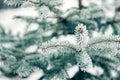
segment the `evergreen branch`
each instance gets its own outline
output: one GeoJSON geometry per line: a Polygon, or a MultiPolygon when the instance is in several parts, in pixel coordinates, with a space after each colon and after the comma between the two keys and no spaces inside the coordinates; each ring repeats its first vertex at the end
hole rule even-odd
{"type": "Polygon", "coordinates": [[[41,48],[42,51],[45,51],[46,49],[53,48],[54,46],[54,48],[59,46],[64,47],[66,47],[76,51],[76,49],[72,47],[64,45],[50,45],[52,46],[48,46],[44,48],[41,48]]]}
{"type": "MultiPolygon", "coordinates": [[[[94,62],[100,64],[103,69],[106,70],[105,75],[106,77],[106,74],[110,74],[110,69],[114,69],[115,68],[117,63],[116,54],[120,52],[117,51],[120,50],[120,45],[115,43],[120,43],[120,37],[116,37],[114,36],[107,38],[103,36],[93,41],[89,40],[88,33],[87,29],[91,29],[91,25],[93,25],[94,29],[93,30],[96,28],[101,28],[102,26],[111,25],[115,23],[119,23],[120,21],[120,20],[117,20],[113,19],[110,21],[106,21],[106,18],[103,18],[104,14],[104,9],[100,9],[98,6],[94,5],[90,5],[90,6],[85,8],[82,4],[82,0],[78,0],[78,7],[80,8],[72,8],[66,11],[65,13],[57,9],[57,6],[61,5],[61,1],[59,0],[6,0],[4,1],[10,5],[22,5],[27,7],[30,6],[34,6],[37,11],[38,11],[39,17],[35,18],[27,17],[16,16],[15,18],[20,18],[24,20],[29,24],[33,23],[37,23],[41,28],[45,29],[49,29],[46,25],[50,27],[51,29],[51,26],[55,26],[52,29],[57,26],[57,29],[56,27],[54,32],[55,32],[59,34],[60,29],[64,27],[64,29],[68,30],[70,33],[70,28],[74,33],[73,29],[76,24],[83,23],[86,25],[90,25],[87,28],[83,25],[78,25],[76,28],[75,33],[77,41],[77,45],[69,44],[70,43],[60,42],[56,41],[56,42],[49,41],[44,43],[41,38],[42,38],[42,34],[41,36],[42,31],[37,30],[30,32],[26,32],[23,37],[25,38],[23,38],[18,40],[18,39],[14,41],[14,38],[10,36],[10,39],[6,38],[0,40],[1,41],[9,42],[13,42],[13,48],[7,49],[9,48],[1,48],[0,57],[0,58],[5,64],[6,67],[6,64],[11,72],[15,72],[18,76],[23,77],[28,77],[33,71],[34,67],[37,67],[43,70],[44,74],[43,76],[48,80],[57,76],[57,78],[61,78],[59,73],[61,73],[64,75],[66,75],[61,72],[61,70],[68,68],[68,67],[70,63],[70,67],[74,64],[79,66],[80,70],[84,70],[85,71],[94,65],[94,62]],[[27,48],[31,47],[33,44],[37,45],[38,49],[32,53],[28,52],[27,54],[27,48]],[[48,18],[52,18],[57,20],[55,24],[51,19],[51,23],[48,18]],[[49,65],[52,66],[48,69],[49,65]],[[69,24],[71,26],[68,28],[69,24]],[[71,24],[72,21],[73,27],[71,24]],[[106,22],[102,22],[102,20],[104,21],[106,22]],[[111,56],[112,54],[112,58],[110,58],[111,56]],[[38,31],[38,33],[35,32],[38,31]],[[93,59],[93,64],[92,62],[93,59]]],[[[86,73],[84,74],[89,76],[89,79],[91,79],[91,76],[97,79],[94,75],[88,74],[86,73]]],[[[81,80],[85,79],[86,76],[81,76],[85,73],[80,74],[81,80]]],[[[1,38],[6,35],[1,34],[1,38]]],[[[63,29],[61,29],[63,30],[60,34],[64,33],[63,29]]],[[[54,37],[50,35],[49,37],[51,38],[54,37]]],[[[115,16],[115,17],[117,18],[116,14],[115,16]]],[[[97,77],[100,79],[98,76],[97,77]]]]}
{"type": "MultiPolygon", "coordinates": [[[[36,54],[36,52],[32,53],[28,53],[20,49],[14,48],[9,49],[2,47],[2,49],[0,53],[7,53],[9,55],[13,55],[17,58],[15,59],[23,59],[24,57],[30,55],[28,56],[35,54],[36,54]]],[[[5,60],[5,58],[2,59],[5,60]]]]}
{"type": "Polygon", "coordinates": [[[89,48],[89,47],[94,45],[97,44],[107,42],[120,42],[120,40],[103,40],[101,41],[95,42],[91,44],[90,44],[85,48],[89,48]]]}

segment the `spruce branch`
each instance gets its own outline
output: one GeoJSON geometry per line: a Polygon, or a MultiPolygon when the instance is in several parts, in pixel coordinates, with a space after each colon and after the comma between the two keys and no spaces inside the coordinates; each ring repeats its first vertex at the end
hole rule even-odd
{"type": "MultiPolygon", "coordinates": [[[[89,47],[94,45],[97,44],[107,42],[118,42],[119,44],[120,40],[103,40],[101,41],[95,42],[91,44],[90,44],[85,48],[89,48],[89,47]]],[[[118,47],[118,49],[119,49],[119,48],[118,47]]]]}
{"type": "Polygon", "coordinates": [[[97,38],[93,38],[87,35],[91,35],[93,30],[94,31],[103,27],[108,27],[108,25],[116,24],[120,25],[119,24],[120,21],[113,18],[110,21],[105,19],[107,18],[104,14],[104,9],[99,8],[97,5],[93,5],[93,4],[85,8],[83,4],[82,5],[82,0],[78,0],[78,2],[79,8],[73,8],[69,9],[65,12],[63,12],[55,7],[61,5],[61,1],[59,0],[6,0],[4,1],[8,4],[13,5],[23,4],[23,6],[27,6],[27,7],[32,4],[39,13],[39,17],[33,18],[29,16],[28,17],[22,16],[16,16],[15,18],[21,19],[29,23],[29,27],[31,23],[36,23],[39,25],[39,29],[31,31],[27,31],[23,36],[23,38],[15,39],[14,40],[14,36],[6,36],[9,34],[4,34],[4,30],[1,29],[1,35],[3,33],[5,37],[1,36],[0,43],[3,44],[2,42],[7,43],[11,42],[14,45],[10,48],[2,47],[0,51],[0,60],[6,65],[4,66],[9,68],[8,72],[0,69],[3,73],[7,74],[8,73],[10,74],[15,73],[15,75],[22,77],[27,77],[33,72],[36,67],[42,69],[44,74],[41,78],[42,79],[48,80],[60,78],[58,79],[67,79],[67,74],[65,73],[67,69],[74,65],[75,65],[79,66],[80,78],[77,78],[83,80],[87,78],[88,78],[92,80],[94,79],[103,80],[105,79],[100,76],[95,76],[90,73],[86,71],[91,67],[98,66],[104,69],[103,75],[109,79],[107,80],[112,79],[108,77],[111,76],[110,72],[112,69],[117,71],[116,72],[119,74],[115,66],[119,67],[120,66],[115,65],[119,63],[117,55],[119,55],[119,53],[120,47],[119,49],[120,37],[118,36],[113,35],[108,37],[102,36],[97,38]],[[55,38],[59,34],[69,34],[69,33],[73,34],[74,32],[74,27],[75,29],[75,34],[77,42],[75,46],[69,42],[68,43],[60,41],[55,40],[55,41],[50,40],[51,38],[55,36],[55,38]],[[52,30],[55,34],[50,35],[46,40],[41,39],[45,37],[41,34],[44,34],[46,29],[46,31],[52,30]],[[27,49],[33,45],[37,45],[37,49],[35,51],[31,52],[26,52],[27,49]],[[47,22],[48,19],[54,19],[56,20],[55,24],[52,20],[49,22],[47,22]],[[51,17],[51,12],[53,13],[51,17]],[[105,20],[105,22],[101,22],[105,20]],[[49,66],[50,64],[50,68],[48,68],[49,66]],[[84,24],[79,24],[82,23],[84,24]],[[78,25],[77,27],[75,26],[78,25]]]}
{"type": "Polygon", "coordinates": [[[44,51],[47,49],[57,47],[65,47],[69,48],[73,50],[77,50],[74,48],[69,46],[63,45],[50,45],[52,46],[48,46],[44,48],[41,48],[43,52],[44,51]]]}

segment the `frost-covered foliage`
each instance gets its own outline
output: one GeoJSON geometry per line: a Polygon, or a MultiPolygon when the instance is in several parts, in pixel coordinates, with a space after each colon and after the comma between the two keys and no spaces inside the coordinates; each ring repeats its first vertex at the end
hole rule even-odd
{"type": "MultiPolygon", "coordinates": [[[[101,0],[101,5],[99,5],[95,3],[91,2],[88,0],[89,4],[88,6],[82,4],[82,0],[78,0],[79,2],[79,8],[71,8],[67,10],[64,12],[59,9],[58,6],[62,5],[62,1],[64,0],[5,0],[4,2],[10,5],[16,5],[20,4],[21,7],[31,7],[29,6],[35,7],[35,8],[38,12],[40,16],[38,18],[37,16],[37,22],[35,17],[35,20],[33,17],[33,22],[31,23],[38,23],[38,24],[43,26],[44,28],[48,27],[54,30],[52,34],[52,36],[56,36],[64,34],[65,35],[70,34],[74,34],[74,31],[72,31],[76,28],[73,26],[77,26],[77,24],[81,23],[87,26],[88,32],[89,32],[89,36],[92,36],[92,33],[95,31],[105,33],[108,28],[111,27],[112,27],[113,31],[113,34],[119,34],[120,32],[119,28],[120,22],[120,9],[119,11],[120,4],[119,6],[120,1],[118,0],[112,2],[111,4],[107,3],[107,0],[101,0]],[[112,16],[107,15],[110,13],[114,13],[113,14],[112,16]],[[41,20],[41,16],[43,18],[42,16],[46,17],[45,18],[41,20]],[[47,23],[47,25],[43,24],[46,23],[47,23]],[[51,27],[54,26],[55,26],[55,28],[51,27]]],[[[23,16],[22,17],[23,21],[26,17],[24,16],[23,16]]],[[[17,17],[20,18],[22,18],[21,17],[17,17]]],[[[29,20],[28,22],[30,23],[29,20]]]]}
{"type": "MultiPolygon", "coordinates": [[[[14,41],[10,42],[10,40],[6,41],[4,40],[7,38],[3,38],[3,42],[1,44],[0,60],[3,62],[4,66],[5,67],[1,67],[1,71],[3,72],[5,76],[11,77],[18,76],[22,78],[28,77],[36,68],[42,69],[44,73],[43,77],[40,78],[40,80],[44,79],[47,80],[52,80],[56,79],[65,80],[70,79],[68,74],[67,71],[70,68],[75,65],[78,65],[82,73],[82,70],[84,73],[82,74],[88,75],[87,73],[85,74],[89,68],[91,68],[95,66],[99,66],[103,68],[105,70],[103,74],[105,77],[96,77],[95,75],[91,75],[91,77],[93,77],[97,79],[99,78],[103,79],[107,79],[106,76],[107,76],[109,80],[110,71],[112,70],[116,70],[114,71],[119,72],[119,70],[115,67],[120,67],[119,63],[119,59],[120,59],[118,56],[120,56],[119,51],[120,43],[119,45],[120,40],[120,36],[104,36],[97,38],[89,38],[88,35],[86,28],[87,27],[82,24],[80,26],[80,24],[76,27],[75,34],[77,41],[77,43],[78,44],[74,45],[69,42],[62,42],[55,39],[50,40],[46,42],[42,42],[41,37],[35,38],[37,37],[37,33],[35,36],[31,36],[33,35],[33,33],[28,35],[25,37],[18,39],[20,38],[15,38],[14,41]],[[26,52],[26,49],[32,45],[37,45],[37,49],[33,52],[26,52]],[[11,43],[11,47],[8,47],[4,46],[4,43],[9,43],[7,42],[11,43]],[[29,38],[30,35],[32,38],[29,38]],[[35,43],[34,41],[35,39],[35,43]],[[21,46],[20,44],[21,42],[21,46]],[[106,71],[107,69],[107,73],[106,71]]],[[[39,31],[39,36],[41,35],[41,31],[39,31]]],[[[6,37],[7,33],[4,33],[6,37]]],[[[82,78],[85,79],[86,76],[82,78]]],[[[82,75],[78,75],[80,76],[82,77],[82,75]]]]}
{"type": "Polygon", "coordinates": [[[0,26],[0,59],[4,66],[0,67],[1,73],[2,71],[4,75],[8,77],[15,77],[17,76],[23,78],[29,77],[31,73],[33,73],[35,69],[41,69],[43,72],[43,76],[38,80],[94,80],[119,80],[120,78],[120,68],[119,70],[120,64],[120,56],[119,52],[120,48],[120,35],[102,36],[95,38],[92,37],[92,32],[95,31],[102,32],[104,33],[108,28],[109,25],[113,28],[114,34],[119,34],[119,21],[120,23],[119,14],[119,5],[115,5],[115,15],[109,19],[106,15],[105,10],[108,5],[106,4],[105,3],[103,7],[101,7],[96,4],[90,3],[90,5],[85,7],[81,0],[77,0],[79,1],[79,8],[71,8],[64,12],[59,9],[58,6],[62,5],[62,0],[4,0],[5,4],[23,7],[34,7],[36,11],[38,11],[39,16],[35,17],[27,16],[15,16],[14,19],[21,19],[27,22],[28,24],[26,27],[24,35],[21,37],[18,35],[13,36],[10,32],[6,32],[2,26],[0,26]],[[60,41],[56,39],[51,39],[54,37],[59,37],[59,35],[69,35],[67,34],[71,34],[75,36],[76,40],[76,44],[73,44],[69,42],[64,41],[60,41]],[[68,69],[76,65],[80,68],[79,69],[78,73],[71,78],[69,76],[68,69]],[[100,75],[95,75],[91,73],[88,71],[90,68],[94,68],[95,66],[100,67],[103,71],[104,72],[100,75]],[[37,29],[33,30],[28,30],[30,25],[33,23],[37,23],[39,26],[37,29]],[[28,51],[28,49],[33,46],[36,46],[36,48],[33,52],[28,51]],[[46,32],[52,30],[52,34],[48,36],[45,35],[46,32]],[[112,74],[113,70],[117,75],[115,78],[112,74]],[[10,44],[7,47],[6,44],[10,44]]]}

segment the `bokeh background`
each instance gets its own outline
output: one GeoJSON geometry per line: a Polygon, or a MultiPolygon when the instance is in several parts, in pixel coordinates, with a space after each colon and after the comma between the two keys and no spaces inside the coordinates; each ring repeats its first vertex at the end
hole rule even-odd
{"type": "MultiPolygon", "coordinates": [[[[5,4],[4,4],[3,0],[0,0],[0,25],[4,26],[5,30],[7,31],[11,30],[13,35],[15,35],[19,33],[20,33],[22,37],[22,35],[24,32],[24,30],[27,24],[25,21],[18,20],[12,19],[15,18],[13,17],[17,15],[24,16],[38,16],[37,12],[33,9],[35,8],[18,8],[13,6],[9,6],[5,4]]],[[[78,7],[78,0],[64,0],[63,3],[63,5],[59,7],[61,10],[65,11],[70,8],[73,7],[78,7]]],[[[28,78],[23,80],[36,80],[42,75],[42,71],[38,70],[37,70],[28,78]]],[[[87,4],[88,6],[90,2],[93,2],[97,4],[102,7],[101,2],[103,0],[83,0],[83,4],[87,6],[87,4]]],[[[114,14],[114,6],[110,6],[110,7],[107,8],[109,9],[106,9],[106,14],[108,17],[112,17],[114,14]]],[[[63,40],[68,40],[73,43],[75,43],[75,40],[73,36],[69,36],[70,35],[66,36],[62,36],[58,39],[63,40]]],[[[78,68],[79,67],[75,66],[69,70],[69,74],[71,78],[76,72],[77,72],[78,68]]],[[[94,74],[101,74],[102,72],[102,70],[100,69],[98,69],[98,67],[93,68],[95,69],[90,69],[89,71],[94,74]]],[[[18,78],[14,78],[10,79],[2,75],[2,73],[0,73],[0,80],[21,80],[18,78]]],[[[111,5],[112,4],[114,0],[106,0],[105,4],[106,2],[109,5],[111,5]]],[[[106,34],[106,35],[110,35],[112,33],[112,29],[110,28],[109,28],[106,34]]],[[[33,29],[39,26],[35,24],[32,24],[31,27],[31,29],[33,29]]],[[[100,34],[102,33],[95,32],[93,33],[95,33],[94,37],[102,35],[100,34]]],[[[30,48],[32,49],[28,49],[30,50],[34,50],[34,48],[30,48]]],[[[115,75],[114,72],[113,74],[115,75]]],[[[48,32],[47,34],[49,34],[48,32]]]]}

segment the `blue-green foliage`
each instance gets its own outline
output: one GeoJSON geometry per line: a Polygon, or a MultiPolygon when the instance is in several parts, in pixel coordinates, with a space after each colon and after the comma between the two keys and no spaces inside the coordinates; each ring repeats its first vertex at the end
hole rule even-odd
{"type": "MultiPolygon", "coordinates": [[[[76,28],[75,32],[77,41],[77,45],[74,45],[68,42],[63,42],[56,40],[52,40],[45,42],[42,43],[42,42],[39,43],[38,48],[35,52],[30,53],[23,51],[29,46],[18,47],[15,46],[17,45],[13,45],[13,47],[7,48],[3,46],[1,46],[1,62],[2,60],[4,64],[7,69],[6,71],[3,67],[5,75],[9,73],[9,76],[12,72],[12,74],[17,75],[21,77],[28,77],[33,71],[34,73],[34,69],[38,67],[39,68],[43,70],[44,74],[44,79],[48,79],[52,80],[54,78],[59,78],[62,80],[63,78],[65,79],[69,78],[67,75],[66,70],[74,65],[78,65],[81,70],[86,71],[90,68],[92,68],[94,64],[94,59],[98,64],[99,62],[99,57],[105,58],[106,59],[105,63],[110,66],[114,69],[116,70],[114,66],[110,65],[116,63],[118,63],[119,62],[117,58],[115,58],[117,54],[118,55],[119,55],[118,51],[119,46],[120,38],[119,36],[113,36],[107,37],[103,36],[102,38],[93,38],[89,40],[87,33],[86,26],[82,25],[79,24],[76,28]],[[91,57],[98,56],[98,58],[97,60],[91,57]],[[112,63],[109,62],[109,60],[111,57],[112,63]],[[64,77],[60,75],[63,74],[64,76],[64,77]],[[48,68],[49,67],[51,68],[48,68]]],[[[17,41],[12,43],[15,44],[17,43],[15,42],[19,42],[19,40],[15,40],[17,41]]],[[[22,44],[25,42],[23,38],[23,42],[20,43],[22,44]]],[[[36,44],[36,43],[32,44],[28,44],[30,45],[28,46],[36,44]]],[[[38,41],[40,40],[40,38],[35,40],[38,41]]],[[[30,33],[29,35],[25,35],[28,37],[30,36],[30,33]]],[[[30,39],[28,38],[27,40],[29,41],[30,39]]],[[[40,32],[39,36],[41,34],[40,32]]],[[[25,36],[24,38],[26,38],[25,36]]],[[[32,38],[34,39],[34,37],[32,38]]],[[[119,67],[118,65],[117,67],[119,67]]]]}
{"type": "MultiPolygon", "coordinates": [[[[95,31],[100,31],[104,33],[109,27],[110,26],[111,26],[113,30],[113,34],[119,34],[119,27],[120,23],[119,14],[119,10],[117,8],[119,7],[115,7],[114,8],[115,9],[114,12],[115,14],[111,17],[107,17],[106,10],[107,6],[111,6],[113,7],[113,5],[115,6],[115,1],[114,4],[112,5],[107,5],[107,4],[103,2],[102,4],[104,4],[103,7],[101,7],[96,4],[90,3],[90,5],[88,6],[84,6],[84,3],[83,5],[84,7],[80,9],[76,8],[71,8],[67,10],[64,12],[57,8],[58,6],[62,4],[62,0],[58,1],[54,0],[44,0],[46,1],[36,0],[38,1],[30,0],[25,1],[23,0],[19,0],[22,1],[21,6],[24,5],[24,3],[28,2],[32,4],[33,8],[34,6],[37,12],[38,10],[39,16],[36,20],[36,18],[28,17],[31,18],[33,20],[32,23],[36,23],[43,27],[44,27],[45,30],[48,26],[49,27],[53,30],[54,30],[52,35],[50,36],[58,36],[62,34],[66,35],[69,34],[74,34],[74,31],[72,31],[76,28],[73,26],[77,26],[77,24],[82,23],[86,25],[89,33],[89,36],[92,36],[92,32],[95,31]],[[53,24],[53,20],[57,20],[54,22],[53,24]],[[47,25],[44,24],[47,23],[47,25]],[[62,31],[62,33],[59,32],[62,31]],[[50,20],[49,22],[47,21],[50,20]],[[54,26],[55,28],[52,27],[54,26]]],[[[7,0],[4,2],[8,3],[12,3],[12,5],[15,5],[15,3],[9,2],[13,0],[7,0]]],[[[22,16],[22,19],[25,20],[26,20],[27,17],[22,16]]],[[[27,7],[30,5],[25,4],[26,6],[27,7]]],[[[17,2],[20,3],[16,0],[15,0],[17,5],[17,2]]],[[[29,20],[26,22],[31,23],[29,20]]],[[[20,16],[19,18],[21,18],[20,16]]]]}
{"type": "Polygon", "coordinates": [[[109,80],[113,79],[111,72],[113,69],[118,75],[119,77],[120,73],[120,71],[115,67],[120,67],[119,63],[120,57],[119,51],[120,49],[120,36],[113,35],[111,36],[101,36],[96,38],[92,38],[92,32],[96,30],[96,31],[100,31],[105,32],[109,25],[111,25],[113,29],[115,34],[119,34],[119,15],[118,13],[113,17],[111,19],[107,19],[107,18],[103,9],[102,9],[98,6],[94,4],[91,4],[91,5],[87,7],[83,7],[82,9],[74,8],[69,9],[65,12],[61,11],[57,7],[62,4],[61,0],[5,0],[4,2],[8,4],[9,5],[19,5],[22,7],[31,7],[29,6],[35,7],[35,10],[38,11],[39,16],[37,17],[23,16],[15,16],[14,19],[21,19],[27,22],[28,24],[26,30],[26,31],[22,37],[17,36],[13,36],[10,32],[8,34],[1,25],[0,30],[0,59],[3,63],[5,67],[0,67],[0,69],[4,74],[6,76],[11,77],[18,76],[22,78],[29,77],[31,73],[33,73],[36,68],[43,70],[43,76],[39,79],[42,80],[42,79],[49,80],[70,80],[69,75],[67,72],[68,69],[75,65],[79,67],[80,71],[78,72],[83,73],[82,74],[78,76],[81,76],[80,80],[84,80],[88,79],[93,80],[93,79],[98,80],[109,80]],[[53,37],[57,37],[60,35],[64,35],[70,34],[75,35],[77,44],[73,44],[69,42],[64,41],[60,41],[56,39],[52,39],[53,37]],[[99,76],[93,75],[87,70],[95,66],[99,66],[105,71],[99,76]],[[29,27],[29,26],[33,23],[36,23],[40,26],[35,30],[28,31],[29,27]],[[33,45],[37,46],[36,50],[32,52],[27,52],[26,50],[33,45]],[[45,32],[49,31],[51,30],[53,31],[51,35],[46,37],[45,32]],[[10,46],[11,47],[6,47],[4,44],[9,42],[10,46]]]}

